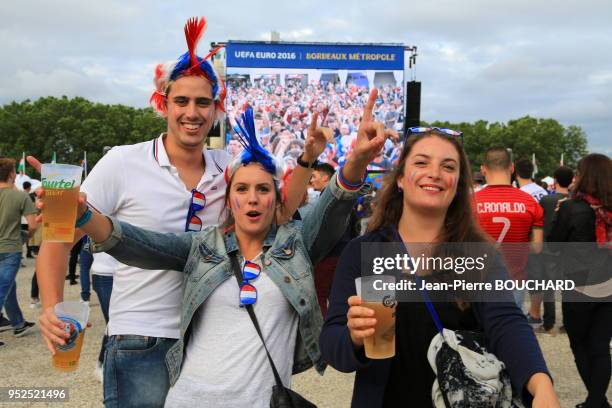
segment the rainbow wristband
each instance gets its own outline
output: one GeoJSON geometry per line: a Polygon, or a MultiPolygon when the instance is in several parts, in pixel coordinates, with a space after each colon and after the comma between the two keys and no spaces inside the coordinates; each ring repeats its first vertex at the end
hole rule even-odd
{"type": "Polygon", "coordinates": [[[78,228],[82,227],[84,225],[88,222],[89,222],[92,217],[93,213],[89,207],[87,207],[87,209],[85,213],[76,221],[75,227],[78,228]]]}
{"type": "Polygon", "coordinates": [[[344,190],[353,191],[359,190],[363,184],[363,179],[362,179],[357,183],[350,183],[344,178],[343,173],[343,167],[336,173],[338,173],[338,177],[337,178],[339,186],[344,190]]]}

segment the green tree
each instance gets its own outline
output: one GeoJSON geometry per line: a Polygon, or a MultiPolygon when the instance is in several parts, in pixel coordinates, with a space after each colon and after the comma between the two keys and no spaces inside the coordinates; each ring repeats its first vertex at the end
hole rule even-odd
{"type": "MultiPolygon", "coordinates": [[[[139,109],[122,105],[109,105],[94,103],[80,97],[70,99],[65,96],[61,98],[46,97],[33,101],[13,102],[0,107],[0,155],[19,158],[23,151],[44,161],[50,161],[55,151],[58,162],[80,164],[86,150],[88,154],[88,168],[92,168],[102,155],[102,147],[136,143],[155,137],[166,129],[165,121],[156,115],[150,108],[139,109]]],[[[28,174],[35,176],[33,169],[28,167],[28,174]]]]}
{"type": "Polygon", "coordinates": [[[564,156],[564,164],[574,168],[578,160],[587,153],[586,147],[587,145],[586,136],[583,130],[576,126],[563,127],[560,123],[553,119],[540,119],[527,116],[505,123],[490,123],[481,120],[474,123],[433,122],[429,126],[445,127],[462,131],[464,147],[469,158],[473,170],[477,170],[481,164],[484,153],[491,146],[501,146],[512,149],[512,154],[515,161],[522,159],[532,159],[532,155],[535,154],[538,167],[538,176],[551,175],[558,166],[562,152],[564,156]]]}
{"type": "MultiPolygon", "coordinates": [[[[85,150],[88,155],[88,165],[90,170],[101,157],[103,147],[137,143],[157,136],[166,129],[166,123],[149,108],[141,109],[120,105],[109,105],[91,102],[81,97],[44,97],[34,101],[11,102],[0,107],[0,155],[19,158],[23,152],[48,162],[56,151],[58,162],[80,164],[85,150]]],[[[471,123],[432,122],[432,126],[445,127],[464,131],[463,142],[474,171],[480,166],[484,152],[489,147],[497,145],[512,148],[514,159],[531,158],[535,153],[541,175],[550,175],[557,167],[562,153],[566,165],[574,167],[579,159],[586,154],[586,136],[583,130],[576,126],[565,127],[553,119],[540,119],[527,116],[503,123],[481,120],[471,123]]],[[[32,168],[27,168],[31,176],[35,176],[32,168]]]]}

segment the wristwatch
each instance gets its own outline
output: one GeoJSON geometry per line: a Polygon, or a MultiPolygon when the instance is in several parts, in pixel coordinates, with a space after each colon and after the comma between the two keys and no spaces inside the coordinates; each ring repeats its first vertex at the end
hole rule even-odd
{"type": "Polygon", "coordinates": [[[297,159],[297,164],[301,166],[302,167],[309,169],[314,168],[319,164],[318,160],[316,159],[311,163],[309,163],[305,161],[302,160],[303,152],[297,159]]]}

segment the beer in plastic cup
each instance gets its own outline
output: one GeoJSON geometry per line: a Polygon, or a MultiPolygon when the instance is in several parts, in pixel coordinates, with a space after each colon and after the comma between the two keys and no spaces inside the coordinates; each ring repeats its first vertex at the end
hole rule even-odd
{"type": "Polygon", "coordinates": [[[41,173],[42,179],[42,185],[45,190],[45,204],[42,212],[43,222],[43,240],[55,242],[74,242],[75,226],[78,202],[79,189],[81,181],[82,168],[78,166],[62,164],[43,164],[41,173]]]}
{"type": "Polygon", "coordinates": [[[394,291],[387,289],[375,289],[375,287],[381,288],[383,283],[395,283],[395,277],[387,275],[376,275],[357,278],[355,281],[357,295],[362,298],[362,306],[372,309],[375,313],[376,323],[375,328],[375,333],[371,336],[364,338],[365,355],[369,358],[374,359],[381,359],[390,358],[395,355],[395,319],[396,303],[394,291]],[[374,281],[380,281],[375,286],[374,281]]]}
{"type": "Polygon", "coordinates": [[[65,331],[71,335],[66,341],[66,345],[56,345],[56,352],[52,359],[54,368],[60,371],[68,372],[76,370],[78,367],[80,355],[89,314],[89,305],[78,302],[69,301],[56,304],[54,308],[55,313],[60,320],[65,324],[65,331]]]}

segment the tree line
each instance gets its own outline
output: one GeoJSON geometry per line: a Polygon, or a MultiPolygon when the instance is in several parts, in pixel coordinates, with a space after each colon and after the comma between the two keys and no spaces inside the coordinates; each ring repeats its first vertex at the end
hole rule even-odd
{"type": "MultiPolygon", "coordinates": [[[[14,102],[0,106],[0,155],[19,159],[23,152],[36,157],[43,161],[50,161],[55,151],[58,162],[80,164],[86,150],[89,170],[101,158],[103,147],[136,143],[151,139],[166,130],[166,123],[149,108],[136,108],[123,105],[110,105],[92,102],[80,97],[69,98],[44,97],[33,101],[14,102]]],[[[531,159],[535,153],[539,176],[551,175],[558,166],[562,155],[565,165],[575,168],[577,161],[587,153],[586,135],[580,127],[574,126],[565,127],[553,119],[544,119],[527,116],[504,123],[480,120],[472,123],[433,122],[427,125],[456,129],[463,132],[463,143],[474,170],[480,166],[484,151],[490,146],[503,146],[511,149],[514,160],[531,159]]],[[[34,177],[33,169],[28,167],[28,174],[34,177]]]]}
{"type": "Polygon", "coordinates": [[[504,123],[496,122],[491,123],[481,120],[471,123],[432,122],[430,126],[445,127],[462,131],[463,135],[464,147],[474,170],[477,170],[482,163],[484,152],[491,146],[501,146],[511,149],[512,157],[515,162],[522,159],[532,160],[532,156],[535,154],[539,177],[551,176],[559,164],[562,157],[564,165],[575,169],[577,163],[580,158],[587,154],[587,140],[585,132],[579,127],[572,125],[565,127],[554,119],[545,119],[527,116],[504,123]]]}
{"type": "MultiPolygon", "coordinates": [[[[166,129],[165,121],[154,113],[150,108],[143,109],[120,105],[110,105],[92,102],[80,97],[71,98],[63,97],[59,98],[53,97],[44,97],[33,101],[13,102],[0,107],[0,155],[20,159],[23,152],[36,157],[44,162],[50,162],[55,151],[58,163],[80,164],[86,150],[88,168],[91,169],[102,156],[104,146],[111,146],[136,143],[150,139],[158,135],[166,129]]],[[[28,176],[38,177],[31,168],[27,167],[28,176]]]]}

